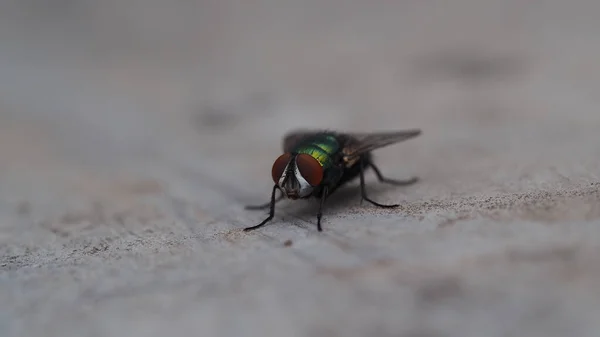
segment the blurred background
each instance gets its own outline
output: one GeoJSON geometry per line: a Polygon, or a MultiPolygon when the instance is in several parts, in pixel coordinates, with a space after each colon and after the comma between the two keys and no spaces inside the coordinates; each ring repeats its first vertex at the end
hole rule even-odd
{"type": "MultiPolygon", "coordinates": [[[[541,190],[556,193],[597,182],[600,169],[598,133],[600,125],[600,2],[591,0],[368,0],[102,0],[2,0],[0,8],[0,253],[16,257],[10,266],[61,264],[70,259],[70,249],[109,238],[147,237],[168,238],[189,232],[206,237],[225,229],[238,229],[261,219],[262,214],[244,212],[243,204],[267,202],[271,186],[270,169],[281,150],[281,138],[288,130],[302,126],[357,131],[421,128],[424,134],[408,143],[380,150],[376,154],[383,172],[394,179],[418,175],[423,181],[407,189],[382,189],[376,200],[413,203],[417,213],[427,214],[434,203],[441,213],[465,205],[486,208],[489,195],[510,194],[508,205],[519,204],[518,194],[541,190]],[[153,203],[163,208],[161,217],[146,208],[146,196],[167,196],[153,203]],[[123,211],[140,215],[144,221],[115,225],[123,211]],[[191,220],[178,211],[173,199],[196,208],[191,220]],[[155,234],[144,232],[150,225],[155,234]],[[46,251],[31,253],[43,246],[46,251]]],[[[581,219],[600,214],[597,207],[572,207],[546,211],[541,219],[581,219]]],[[[328,218],[332,227],[351,234],[360,224],[347,225],[339,210],[328,218]]],[[[281,222],[266,231],[288,230],[281,222]]],[[[378,242],[371,251],[386,250],[385,243],[378,242]]],[[[302,216],[313,222],[312,210],[302,216]]],[[[380,230],[378,240],[388,235],[380,230]]]]}
{"type": "Polygon", "coordinates": [[[600,86],[598,12],[600,5],[593,1],[478,1],[474,0],[438,1],[338,0],[302,1],[236,0],[194,1],[173,0],[41,1],[3,1],[0,5],[0,117],[3,165],[17,165],[21,159],[43,170],[40,156],[99,167],[161,158],[205,166],[205,173],[239,163],[230,173],[261,175],[268,185],[270,164],[280,150],[280,137],[291,128],[308,126],[352,130],[422,128],[425,133],[418,146],[408,145],[414,160],[424,163],[447,156],[447,169],[462,168],[465,158],[477,166],[488,155],[495,159],[524,157],[550,161],[557,146],[561,153],[576,151],[579,142],[594,141],[599,120],[597,91],[600,86]],[[572,141],[574,133],[583,138],[572,141]]]}

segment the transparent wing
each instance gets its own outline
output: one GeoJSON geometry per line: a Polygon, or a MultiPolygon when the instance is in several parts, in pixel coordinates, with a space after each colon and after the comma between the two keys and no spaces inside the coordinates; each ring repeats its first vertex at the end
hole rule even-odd
{"type": "Polygon", "coordinates": [[[316,136],[322,133],[332,133],[338,136],[344,142],[343,147],[343,153],[347,162],[353,162],[363,153],[387,146],[416,137],[422,133],[420,129],[412,129],[383,132],[361,133],[346,133],[323,130],[305,129],[298,129],[285,134],[283,142],[283,148],[284,152],[289,152],[300,142],[307,138],[316,136]]]}
{"type": "Polygon", "coordinates": [[[358,158],[361,154],[413,138],[421,134],[421,130],[417,129],[407,129],[409,130],[404,130],[384,132],[364,133],[351,133],[345,134],[348,138],[343,151],[347,162],[351,162],[358,158]]]}

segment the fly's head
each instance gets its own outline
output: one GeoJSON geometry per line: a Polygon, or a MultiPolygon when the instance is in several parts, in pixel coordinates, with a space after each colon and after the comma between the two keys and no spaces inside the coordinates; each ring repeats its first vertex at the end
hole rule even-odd
{"type": "Polygon", "coordinates": [[[273,181],[277,184],[279,188],[287,198],[292,199],[304,198],[308,196],[313,192],[314,188],[320,184],[323,178],[323,168],[319,162],[313,157],[307,154],[300,154],[284,153],[275,160],[272,169],[272,175],[273,181]]]}

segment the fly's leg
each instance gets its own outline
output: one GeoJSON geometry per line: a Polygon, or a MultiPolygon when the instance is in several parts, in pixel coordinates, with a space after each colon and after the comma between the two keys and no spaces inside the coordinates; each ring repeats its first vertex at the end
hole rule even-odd
{"type": "MultiPolygon", "coordinates": [[[[245,206],[245,209],[248,210],[262,210],[270,207],[271,205],[271,201],[267,202],[267,203],[259,205],[249,205],[245,206]]],[[[275,203],[283,199],[283,193],[282,193],[275,199],[275,203]]]]}
{"type": "Polygon", "coordinates": [[[416,183],[419,179],[418,177],[414,177],[404,180],[397,180],[384,177],[380,171],[375,164],[371,163],[369,163],[369,165],[374,171],[377,177],[380,182],[398,186],[403,186],[410,185],[416,183]]]}
{"type": "Polygon", "coordinates": [[[256,229],[263,226],[264,225],[268,222],[273,219],[274,215],[276,198],[275,197],[276,192],[278,188],[277,184],[273,188],[271,198],[270,205],[270,212],[268,217],[259,224],[254,226],[245,228],[244,231],[248,231],[256,229]]]}
{"type": "Polygon", "coordinates": [[[395,204],[391,205],[381,204],[374,201],[367,197],[365,186],[364,177],[364,161],[360,159],[360,177],[361,195],[362,199],[366,200],[376,206],[384,208],[394,208],[399,206],[399,204],[395,204]]]}
{"type": "Polygon", "coordinates": [[[323,231],[322,230],[321,224],[322,212],[323,206],[326,199],[328,195],[328,188],[329,187],[325,186],[321,197],[319,209],[317,215],[317,227],[319,232],[323,231]]]}

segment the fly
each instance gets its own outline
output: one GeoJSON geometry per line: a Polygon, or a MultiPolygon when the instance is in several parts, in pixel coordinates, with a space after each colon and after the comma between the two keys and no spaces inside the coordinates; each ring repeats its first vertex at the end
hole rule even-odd
{"type": "Polygon", "coordinates": [[[366,200],[377,207],[388,208],[396,208],[399,204],[388,205],[375,202],[367,196],[365,188],[364,173],[366,169],[371,168],[380,182],[400,186],[412,185],[418,181],[418,177],[414,177],[404,180],[395,180],[384,177],[379,169],[373,162],[371,151],[416,137],[422,133],[420,129],[410,129],[397,131],[368,133],[345,133],[330,131],[300,130],[292,131],[285,136],[283,142],[283,154],[278,157],[273,164],[271,173],[274,184],[272,190],[270,202],[260,205],[245,206],[246,209],[257,210],[269,208],[269,216],[259,224],[254,226],[245,228],[245,232],[261,227],[274,218],[275,203],[286,197],[293,200],[313,197],[320,200],[319,208],[317,214],[317,225],[318,231],[322,231],[321,221],[323,207],[327,198],[340,187],[358,177],[360,178],[361,200],[366,200]],[[276,193],[278,189],[281,193],[276,199],[276,193]]]}

